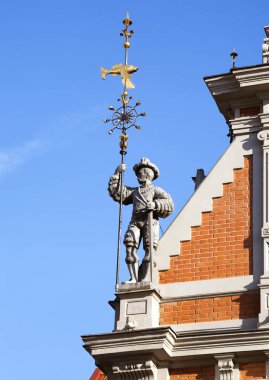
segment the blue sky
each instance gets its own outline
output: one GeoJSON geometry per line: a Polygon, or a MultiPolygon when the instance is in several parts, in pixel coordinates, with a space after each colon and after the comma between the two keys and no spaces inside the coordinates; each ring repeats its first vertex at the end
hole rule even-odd
{"type": "MultiPolygon", "coordinates": [[[[122,41],[119,35],[127,9],[133,21],[134,36],[131,41],[130,63],[139,66],[139,71],[133,77],[136,87],[132,92],[134,99],[143,101],[140,109],[147,112],[147,117],[142,120],[142,132],[129,131],[126,181],[130,186],[136,183],[131,167],[143,156],[147,156],[160,167],[161,175],[156,183],[171,193],[174,200],[177,214],[192,193],[193,185],[191,178],[198,168],[204,168],[207,173],[228,146],[227,127],[203,81],[204,76],[227,72],[231,66],[230,52],[235,47],[239,54],[237,66],[261,64],[261,47],[264,36],[263,26],[269,24],[268,1],[187,1],[169,0],[165,2],[149,0],[123,1],[50,0],[42,1],[3,1],[0,10],[0,196],[1,202],[0,237],[0,310],[0,379],[57,380],[88,379],[94,367],[93,361],[83,349],[80,335],[112,331],[113,325],[113,312],[107,302],[113,298],[115,274],[117,219],[118,206],[107,195],[107,182],[120,160],[117,134],[109,136],[102,119],[110,115],[107,107],[111,104],[115,105],[122,89],[119,78],[108,77],[105,82],[100,79],[99,66],[109,67],[123,61],[122,41]]],[[[132,211],[128,208],[124,212],[124,230],[132,211]]],[[[121,281],[126,279],[125,265],[122,261],[121,281]]],[[[161,222],[164,230],[174,218],[161,222]]]]}

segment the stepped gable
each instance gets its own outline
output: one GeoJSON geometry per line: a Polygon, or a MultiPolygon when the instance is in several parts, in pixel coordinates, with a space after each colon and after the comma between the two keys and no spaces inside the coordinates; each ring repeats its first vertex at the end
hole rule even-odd
{"type": "Polygon", "coordinates": [[[253,173],[252,156],[245,156],[244,161],[244,167],[241,169],[234,169],[234,175],[233,182],[223,185],[223,196],[213,199],[213,210],[210,212],[203,212],[201,226],[191,227],[191,240],[181,242],[180,256],[176,256],[170,257],[170,269],[166,271],[160,271],[160,284],[200,280],[216,278],[230,277],[248,275],[252,274],[253,269],[252,260],[252,248],[253,244],[252,237],[252,183],[253,173]]]}

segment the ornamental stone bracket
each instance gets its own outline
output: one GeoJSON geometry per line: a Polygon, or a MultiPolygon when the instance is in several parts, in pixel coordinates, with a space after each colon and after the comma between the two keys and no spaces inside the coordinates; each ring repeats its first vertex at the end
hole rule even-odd
{"type": "Polygon", "coordinates": [[[216,380],[239,380],[238,367],[239,366],[235,366],[234,361],[234,354],[227,354],[223,355],[216,355],[214,356],[217,361],[216,370],[216,380]]]}
{"type": "Polygon", "coordinates": [[[112,367],[112,372],[108,379],[115,380],[127,380],[131,379],[138,380],[153,380],[158,379],[157,374],[158,376],[158,371],[156,366],[152,360],[149,360],[145,362],[128,362],[117,364],[112,367]]]}

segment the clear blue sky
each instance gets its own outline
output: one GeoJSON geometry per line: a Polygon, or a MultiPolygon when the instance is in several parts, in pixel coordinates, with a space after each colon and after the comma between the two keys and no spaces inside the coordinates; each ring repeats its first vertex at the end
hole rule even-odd
{"type": "MultiPolygon", "coordinates": [[[[113,325],[113,311],[107,303],[114,295],[117,219],[118,206],[107,195],[107,180],[119,162],[118,135],[109,136],[102,119],[108,116],[107,106],[114,104],[121,91],[120,79],[109,77],[103,82],[98,71],[100,66],[108,67],[123,61],[123,48],[119,34],[126,11],[130,13],[135,31],[130,52],[130,63],[139,66],[139,71],[134,75],[135,89],[131,94],[142,102],[141,110],[146,111],[148,116],[143,120],[141,132],[130,131],[126,180],[130,186],[136,183],[131,167],[143,156],[147,156],[160,167],[161,175],[156,183],[171,193],[176,205],[176,215],[194,190],[191,178],[199,167],[208,172],[228,145],[227,127],[203,81],[204,76],[227,72],[231,65],[230,53],[235,46],[239,54],[238,67],[261,63],[261,44],[264,37],[263,26],[269,24],[268,0],[220,1],[137,0],[132,2],[117,0],[111,1],[61,0],[21,1],[2,1],[0,12],[0,197],[1,208],[0,229],[0,290],[0,378],[7,380],[87,380],[95,367],[89,355],[83,350],[80,335],[112,331],[113,325]]],[[[124,212],[124,230],[130,216],[130,208],[124,212]]],[[[171,217],[161,225],[165,229],[173,218],[171,217]]],[[[126,275],[123,262],[121,280],[126,275]]]]}

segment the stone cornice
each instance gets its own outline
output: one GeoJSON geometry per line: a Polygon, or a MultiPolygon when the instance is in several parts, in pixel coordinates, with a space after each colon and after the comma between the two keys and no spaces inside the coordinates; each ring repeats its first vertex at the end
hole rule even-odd
{"type": "Polygon", "coordinates": [[[259,116],[244,116],[246,117],[241,117],[234,119],[229,120],[229,124],[231,127],[235,136],[240,134],[244,135],[252,133],[257,133],[261,128],[261,122],[259,116]]]}
{"type": "Polygon", "coordinates": [[[252,66],[233,69],[229,74],[222,74],[218,76],[204,78],[205,82],[215,101],[220,111],[228,122],[231,118],[234,112],[233,103],[244,104],[243,100],[247,98],[249,104],[259,104],[259,101],[265,97],[269,90],[269,64],[261,64],[263,65],[252,66]]]}
{"type": "Polygon", "coordinates": [[[231,329],[219,332],[213,331],[203,332],[199,331],[195,332],[180,332],[176,334],[170,327],[161,327],[152,329],[139,330],[128,332],[118,332],[114,333],[83,336],[84,348],[93,356],[97,363],[116,358],[133,357],[150,357],[159,363],[162,362],[173,362],[174,360],[186,358],[193,358],[197,359],[205,357],[212,357],[216,355],[233,352],[238,356],[252,352],[256,354],[264,355],[264,351],[268,351],[269,329],[244,331],[231,329]]]}
{"type": "Polygon", "coordinates": [[[219,76],[204,78],[208,88],[213,96],[216,96],[224,93],[228,93],[238,91],[239,87],[239,85],[235,78],[233,74],[227,75],[224,74],[219,76]]]}
{"type": "Polygon", "coordinates": [[[96,360],[101,357],[105,357],[109,355],[108,357],[120,355],[121,357],[126,356],[130,356],[130,352],[136,356],[150,352],[154,354],[159,360],[166,360],[171,357],[174,344],[175,344],[176,336],[175,332],[170,327],[159,327],[160,328],[130,331],[123,331],[105,334],[82,336],[82,339],[84,343],[84,347],[96,360]]]}
{"type": "Polygon", "coordinates": [[[176,343],[174,347],[174,356],[186,356],[213,355],[231,352],[238,353],[262,351],[262,352],[268,349],[269,333],[269,329],[263,330],[251,330],[247,331],[239,330],[235,331],[231,330],[227,330],[222,332],[213,332],[215,331],[205,333],[201,332],[193,333],[178,333],[176,343]]]}
{"type": "Polygon", "coordinates": [[[264,64],[266,65],[262,65],[256,66],[239,68],[233,71],[233,73],[235,77],[237,82],[239,83],[240,87],[262,84],[264,88],[266,86],[264,85],[269,83],[269,64],[264,64]]]}

